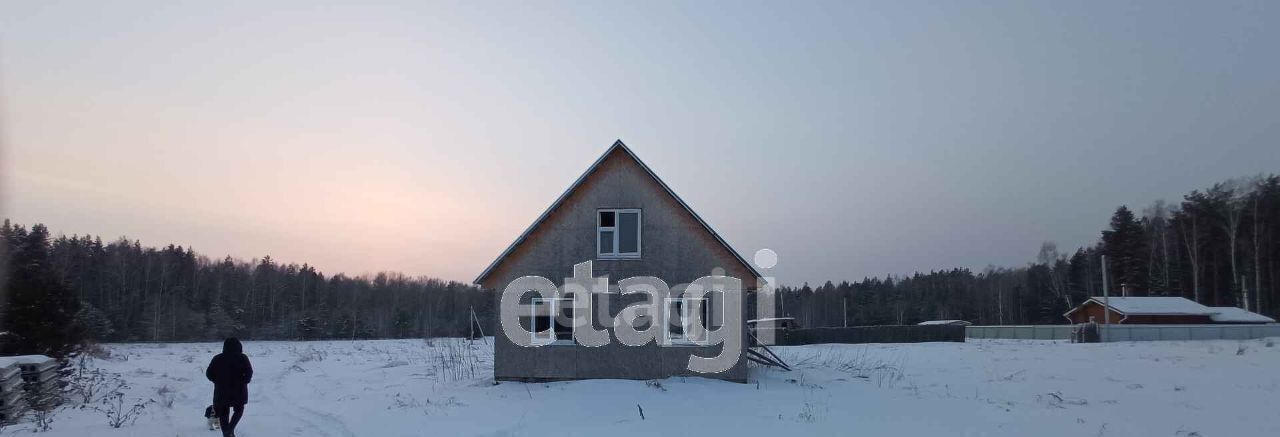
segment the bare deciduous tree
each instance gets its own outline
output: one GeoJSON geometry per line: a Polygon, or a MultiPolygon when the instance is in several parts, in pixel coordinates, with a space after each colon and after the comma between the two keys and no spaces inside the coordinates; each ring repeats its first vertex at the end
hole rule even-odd
{"type": "MultiPolygon", "coordinates": [[[[1233,292],[1241,290],[1239,267],[1237,256],[1238,252],[1237,247],[1240,227],[1246,204],[1249,188],[1241,179],[1231,179],[1216,185],[1210,190],[1220,197],[1219,208],[1220,219],[1219,223],[1220,227],[1226,235],[1229,251],[1232,278],[1233,292]]],[[[1248,311],[1250,307],[1247,296],[1241,296],[1242,307],[1248,311]]]]}

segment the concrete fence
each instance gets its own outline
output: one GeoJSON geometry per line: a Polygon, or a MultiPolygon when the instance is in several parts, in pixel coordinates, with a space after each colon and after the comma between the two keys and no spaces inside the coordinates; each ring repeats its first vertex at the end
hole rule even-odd
{"type": "Polygon", "coordinates": [[[1048,340],[1069,340],[1074,326],[1070,325],[1005,325],[1001,326],[966,326],[965,332],[966,338],[987,339],[1025,339],[1048,340]]]}
{"type": "MultiPolygon", "coordinates": [[[[1269,337],[1280,337],[1280,324],[1253,325],[1099,325],[1103,341],[1167,341],[1192,340],[1235,339],[1239,340],[1269,337]]],[[[1070,340],[1074,325],[1015,325],[1013,326],[967,326],[965,332],[966,337],[978,339],[1023,339],[1046,340],[1070,340]]]]}
{"type": "Polygon", "coordinates": [[[832,343],[854,344],[863,343],[907,343],[930,342],[965,342],[965,326],[931,325],[922,326],[914,325],[888,325],[889,326],[841,327],[797,329],[779,332],[776,345],[798,345],[832,343]]]}

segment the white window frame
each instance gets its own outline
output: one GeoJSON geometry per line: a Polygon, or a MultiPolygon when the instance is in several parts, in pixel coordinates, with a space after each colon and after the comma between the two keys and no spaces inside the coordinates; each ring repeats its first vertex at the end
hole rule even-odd
{"type": "Polygon", "coordinates": [[[641,209],[635,208],[605,208],[596,210],[596,223],[595,241],[597,248],[597,259],[640,259],[642,252],[642,244],[643,214],[641,209]],[[632,253],[619,253],[620,239],[619,226],[622,213],[635,213],[637,217],[636,242],[636,252],[632,253]],[[602,248],[600,242],[601,234],[606,231],[612,232],[613,238],[612,244],[613,252],[602,252],[602,248]],[[614,226],[610,227],[606,227],[602,226],[600,215],[604,212],[612,212],[614,215],[614,226]]]}
{"type": "MultiPolygon", "coordinates": [[[[556,318],[562,309],[566,307],[572,311],[576,311],[572,304],[572,297],[554,297],[550,298],[536,297],[531,300],[530,311],[530,326],[531,344],[538,346],[545,345],[574,345],[575,341],[573,339],[576,333],[576,327],[571,323],[571,337],[568,341],[556,338],[556,318]],[[536,321],[539,316],[538,309],[548,305],[549,323],[548,330],[543,332],[534,331],[536,327],[536,321]],[[568,301],[567,305],[559,303],[568,301]],[[544,332],[550,332],[548,337],[544,332]]],[[[577,317],[575,312],[572,317],[577,317]]]]}
{"type": "Polygon", "coordinates": [[[664,344],[671,345],[688,345],[701,346],[710,345],[710,335],[713,325],[711,320],[714,316],[711,310],[712,301],[709,297],[695,298],[682,298],[666,298],[663,307],[664,318],[663,333],[664,344]],[[701,301],[701,306],[704,318],[703,323],[703,339],[688,339],[688,332],[692,322],[686,309],[690,307],[689,303],[693,301],[701,301]],[[680,303],[681,310],[678,316],[680,321],[681,333],[671,333],[672,311],[676,303],[680,303]]]}

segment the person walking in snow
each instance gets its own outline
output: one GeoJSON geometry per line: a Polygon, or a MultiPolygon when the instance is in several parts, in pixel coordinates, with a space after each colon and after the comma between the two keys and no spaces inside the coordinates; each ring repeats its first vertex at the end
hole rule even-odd
{"type": "Polygon", "coordinates": [[[235,338],[229,338],[224,341],[223,352],[213,357],[206,371],[206,376],[214,385],[213,405],[224,437],[234,437],[234,429],[242,417],[248,398],[247,386],[252,379],[253,371],[250,361],[244,353],[241,342],[235,338]],[[234,415],[228,418],[231,408],[234,408],[234,415]]]}

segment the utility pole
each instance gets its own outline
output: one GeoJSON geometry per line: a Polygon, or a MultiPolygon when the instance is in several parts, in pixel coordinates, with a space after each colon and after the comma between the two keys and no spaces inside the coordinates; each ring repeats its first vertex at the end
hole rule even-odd
{"type": "Polygon", "coordinates": [[[842,302],[843,302],[843,313],[842,311],[843,317],[843,327],[847,328],[848,327],[847,312],[847,297],[845,297],[842,302]]]}
{"type": "Polygon", "coordinates": [[[1110,320],[1109,291],[1107,272],[1107,268],[1106,255],[1101,255],[1102,268],[1104,307],[1104,326],[1101,337],[1103,342],[1106,342],[1106,333],[1109,326],[1110,320]]]}

